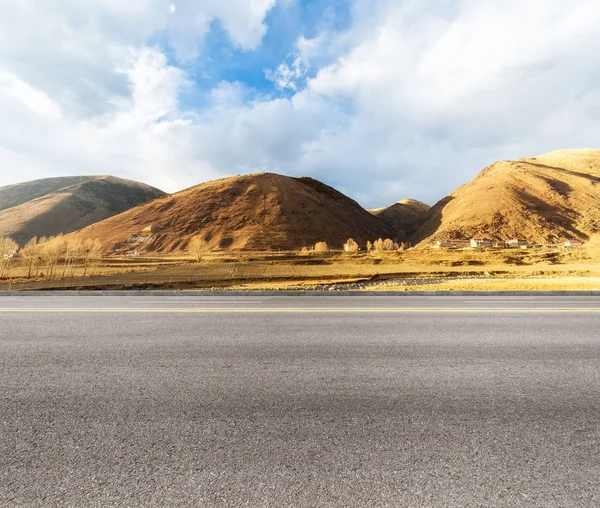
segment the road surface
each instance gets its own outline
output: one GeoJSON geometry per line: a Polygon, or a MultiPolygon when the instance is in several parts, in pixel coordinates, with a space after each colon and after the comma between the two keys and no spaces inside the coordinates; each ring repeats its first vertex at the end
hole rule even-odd
{"type": "Polygon", "coordinates": [[[600,506],[600,302],[599,298],[525,297],[224,297],[67,297],[0,297],[0,507],[221,506],[312,507],[345,506],[497,506],[600,506]]]}

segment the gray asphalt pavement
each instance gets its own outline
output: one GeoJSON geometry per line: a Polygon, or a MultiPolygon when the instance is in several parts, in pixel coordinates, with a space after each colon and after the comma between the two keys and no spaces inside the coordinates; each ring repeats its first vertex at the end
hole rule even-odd
{"type": "Polygon", "coordinates": [[[57,297],[0,297],[0,507],[60,507],[266,506],[270,507],[489,506],[559,507],[600,505],[600,299],[580,297],[350,298],[324,297],[57,297]]]}

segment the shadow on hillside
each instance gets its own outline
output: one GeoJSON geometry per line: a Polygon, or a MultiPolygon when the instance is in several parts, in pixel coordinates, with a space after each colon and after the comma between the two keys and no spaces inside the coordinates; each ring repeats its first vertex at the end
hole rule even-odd
{"type": "Polygon", "coordinates": [[[410,242],[414,245],[424,240],[435,233],[441,225],[442,221],[443,209],[455,198],[452,196],[447,196],[434,205],[428,212],[424,223],[413,235],[409,237],[410,242]]]}
{"type": "Polygon", "coordinates": [[[526,207],[530,211],[538,215],[548,224],[555,225],[577,238],[589,238],[586,234],[573,226],[573,223],[576,219],[578,214],[566,207],[551,204],[523,190],[514,190],[516,196],[526,207]]]}
{"type": "Polygon", "coordinates": [[[222,238],[219,242],[219,248],[221,249],[225,249],[229,248],[233,245],[234,241],[235,240],[231,237],[227,236],[222,238]]]}
{"type": "Polygon", "coordinates": [[[567,175],[574,176],[586,179],[594,183],[600,183],[600,177],[595,176],[590,174],[569,170],[563,168],[552,166],[536,163],[531,162],[527,162],[528,165],[545,169],[550,169],[567,175]]]}
{"type": "Polygon", "coordinates": [[[559,195],[564,198],[568,198],[571,194],[572,188],[570,185],[565,182],[547,176],[543,174],[538,174],[537,176],[545,181],[550,187],[554,191],[559,195]]]}

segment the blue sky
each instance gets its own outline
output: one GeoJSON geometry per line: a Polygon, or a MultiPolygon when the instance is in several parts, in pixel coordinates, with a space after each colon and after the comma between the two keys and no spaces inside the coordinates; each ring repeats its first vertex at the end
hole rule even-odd
{"type": "MultiPolygon", "coordinates": [[[[264,23],[268,28],[258,51],[247,51],[232,44],[231,38],[218,20],[213,22],[210,31],[203,44],[202,57],[193,62],[186,68],[195,79],[199,87],[211,87],[222,81],[241,82],[258,93],[289,96],[285,90],[278,89],[267,77],[265,71],[269,69],[274,69],[283,62],[292,59],[297,50],[296,43],[301,36],[310,39],[318,36],[321,30],[344,30],[350,25],[350,7],[348,1],[303,0],[284,4],[276,4],[266,14],[264,23]]],[[[316,72],[314,68],[308,70],[307,78],[316,72]]],[[[170,60],[177,66],[177,60],[170,60]]]]}
{"type": "Polygon", "coordinates": [[[20,0],[5,7],[0,27],[0,185],[49,176],[84,174],[110,174],[146,182],[172,192],[214,178],[258,171],[272,171],[294,176],[308,175],[333,185],[368,207],[383,206],[410,196],[432,204],[496,160],[520,158],[562,148],[593,148],[600,137],[600,65],[596,53],[600,43],[600,3],[595,0],[307,0],[150,0],[20,0]]]}

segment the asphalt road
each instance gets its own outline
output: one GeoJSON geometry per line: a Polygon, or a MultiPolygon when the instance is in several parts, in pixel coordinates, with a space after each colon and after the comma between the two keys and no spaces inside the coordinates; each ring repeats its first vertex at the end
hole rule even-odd
{"type": "Polygon", "coordinates": [[[0,298],[0,507],[221,506],[315,507],[326,506],[496,506],[600,506],[600,300],[596,298],[481,298],[191,297],[54,297],[0,298]]]}

